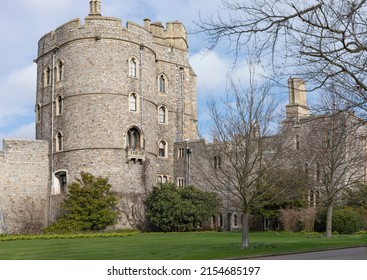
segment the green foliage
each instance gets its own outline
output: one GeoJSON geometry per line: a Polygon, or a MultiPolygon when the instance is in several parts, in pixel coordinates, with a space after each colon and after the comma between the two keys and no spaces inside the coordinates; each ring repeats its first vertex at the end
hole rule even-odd
{"type": "Polygon", "coordinates": [[[365,184],[359,184],[352,188],[348,188],[346,191],[345,196],[343,199],[345,202],[347,206],[356,207],[367,209],[367,185],[365,184]]]}
{"type": "Polygon", "coordinates": [[[92,174],[81,172],[81,179],[79,179],[68,186],[68,193],[62,207],[63,209],[63,215],[52,225],[47,228],[45,232],[67,233],[83,231],[93,231],[105,229],[108,226],[116,223],[118,216],[117,206],[118,198],[116,194],[111,191],[112,185],[108,184],[108,179],[100,177],[95,178],[92,174]]]}
{"type": "MultiPolygon", "coordinates": [[[[351,234],[359,231],[364,229],[365,225],[363,217],[357,212],[349,208],[343,209],[337,209],[333,211],[332,223],[332,227],[333,231],[337,232],[340,234],[351,234]]],[[[326,209],[318,212],[316,217],[315,226],[316,230],[321,231],[326,231],[326,209]]]]}
{"type": "Polygon", "coordinates": [[[172,184],[164,184],[153,188],[153,192],[149,196],[146,201],[147,210],[147,214],[153,230],[166,232],[173,231],[189,231],[193,230],[201,223],[209,219],[212,215],[217,214],[220,203],[218,196],[214,193],[202,191],[192,186],[189,187],[179,188],[172,184]]]}

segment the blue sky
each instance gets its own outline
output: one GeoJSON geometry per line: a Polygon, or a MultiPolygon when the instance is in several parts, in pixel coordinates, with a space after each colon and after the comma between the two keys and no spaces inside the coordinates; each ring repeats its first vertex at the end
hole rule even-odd
{"type": "MultiPolygon", "coordinates": [[[[32,62],[36,58],[38,40],[45,34],[71,19],[78,18],[84,18],[89,12],[89,0],[11,0],[2,2],[2,15],[0,19],[0,62],[0,150],[2,146],[2,138],[35,139],[34,109],[36,85],[36,64],[32,62]]],[[[127,20],[143,25],[143,18],[149,18],[153,21],[159,21],[164,22],[177,20],[182,21],[188,30],[194,27],[193,21],[197,21],[200,13],[202,16],[217,15],[221,0],[157,0],[153,1],[141,0],[132,1],[114,0],[102,0],[102,15],[121,18],[125,24],[127,20]]],[[[198,102],[199,130],[204,137],[209,135],[207,124],[208,116],[206,110],[206,101],[209,95],[220,95],[225,93],[227,73],[232,70],[233,58],[224,52],[229,45],[224,44],[208,55],[204,55],[206,41],[203,35],[192,35],[188,36],[190,51],[190,58],[191,64],[198,77],[198,102]]],[[[247,68],[244,62],[240,61],[236,67],[236,76],[246,79],[247,68]]]]}

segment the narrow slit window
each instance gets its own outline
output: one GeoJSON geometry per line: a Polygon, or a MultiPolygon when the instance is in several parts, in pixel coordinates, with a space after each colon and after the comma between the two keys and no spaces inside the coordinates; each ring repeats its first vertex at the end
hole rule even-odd
{"type": "Polygon", "coordinates": [[[129,68],[129,73],[130,77],[136,77],[137,71],[137,63],[135,59],[136,58],[132,58],[130,59],[129,68]]]}
{"type": "Polygon", "coordinates": [[[164,75],[160,75],[159,78],[159,91],[161,92],[165,92],[166,90],[166,81],[164,75]]]}
{"type": "Polygon", "coordinates": [[[129,100],[129,108],[131,112],[136,112],[137,110],[137,95],[134,93],[130,95],[129,100]]]}
{"type": "Polygon", "coordinates": [[[159,123],[163,124],[166,123],[166,108],[162,106],[162,107],[159,108],[159,123]]]}

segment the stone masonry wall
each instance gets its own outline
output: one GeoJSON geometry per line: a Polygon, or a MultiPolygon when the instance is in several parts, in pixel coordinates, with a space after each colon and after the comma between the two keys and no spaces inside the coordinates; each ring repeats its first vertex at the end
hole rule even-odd
{"type": "Polygon", "coordinates": [[[49,192],[49,177],[48,144],[44,141],[8,140],[4,140],[3,145],[5,151],[0,151],[0,233],[10,233],[17,232],[22,225],[21,221],[25,218],[32,203],[36,210],[43,209],[42,222],[47,223],[48,196],[49,192]]]}

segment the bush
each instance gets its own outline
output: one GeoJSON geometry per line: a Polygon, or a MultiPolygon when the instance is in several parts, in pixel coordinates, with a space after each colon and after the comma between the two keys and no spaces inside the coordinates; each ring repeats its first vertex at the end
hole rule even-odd
{"type": "Polygon", "coordinates": [[[213,215],[218,214],[219,200],[216,194],[209,192],[205,192],[193,187],[178,188],[172,184],[164,184],[154,188],[152,193],[148,197],[146,201],[147,211],[147,216],[154,231],[161,231],[165,232],[174,231],[189,231],[193,230],[201,223],[206,221],[213,215]]]}
{"type": "MultiPolygon", "coordinates": [[[[357,212],[352,209],[346,208],[348,209],[336,209],[333,211],[332,224],[332,230],[341,234],[351,234],[359,231],[363,229],[365,225],[363,217],[357,212]]],[[[318,212],[315,223],[315,229],[320,232],[326,231],[326,209],[318,212]]]]}
{"type": "Polygon", "coordinates": [[[308,208],[296,209],[288,208],[286,209],[281,209],[279,210],[280,214],[280,218],[283,224],[284,228],[285,229],[283,230],[296,232],[302,230],[306,231],[311,232],[314,230],[314,226],[316,213],[314,208],[308,208]]]}
{"type": "Polygon", "coordinates": [[[108,178],[97,177],[97,178],[90,174],[82,172],[81,175],[81,179],[78,179],[67,187],[69,191],[62,206],[63,212],[62,216],[53,224],[46,229],[45,232],[66,233],[70,233],[84,231],[90,231],[103,230],[108,226],[116,223],[118,216],[117,205],[118,199],[115,193],[111,191],[112,186],[108,182],[108,178]]]}

